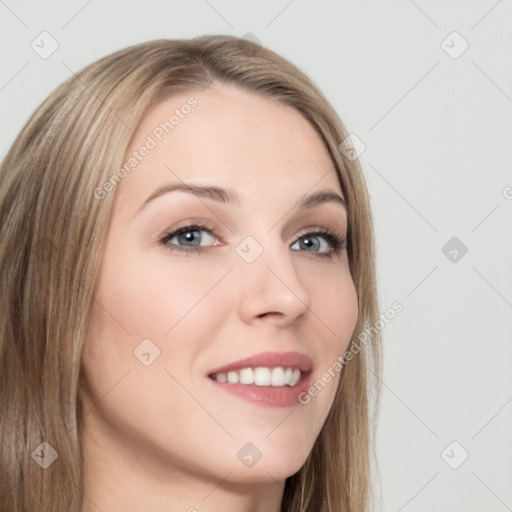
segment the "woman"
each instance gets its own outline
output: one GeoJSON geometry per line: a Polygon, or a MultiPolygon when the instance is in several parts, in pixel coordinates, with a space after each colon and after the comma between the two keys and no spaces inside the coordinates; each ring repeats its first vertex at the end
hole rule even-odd
{"type": "Polygon", "coordinates": [[[30,118],[2,163],[0,193],[2,306],[0,340],[1,451],[0,504],[5,512],[126,510],[251,511],[367,511],[370,502],[371,390],[378,406],[378,378],[370,389],[369,362],[380,376],[379,334],[366,341],[362,351],[356,336],[378,320],[372,224],[367,191],[357,158],[345,158],[349,134],[328,102],[307,76],[278,55],[251,42],[229,36],[204,36],[189,40],[160,40],[132,46],[95,62],[57,88],[30,118]]]}

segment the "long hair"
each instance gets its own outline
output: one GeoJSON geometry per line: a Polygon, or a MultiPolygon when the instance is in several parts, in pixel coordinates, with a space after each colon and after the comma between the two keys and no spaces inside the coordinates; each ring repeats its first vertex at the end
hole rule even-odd
{"type": "MultiPolygon", "coordinates": [[[[279,55],[253,42],[231,36],[210,35],[184,40],[157,40],[122,49],[95,62],[65,81],[38,107],[23,128],[0,166],[0,506],[4,512],[80,512],[83,501],[83,455],[81,447],[81,352],[91,313],[91,304],[115,192],[99,200],[94,193],[123,165],[126,151],[137,126],[150,107],[177,92],[202,90],[215,81],[233,85],[293,107],[311,124],[327,146],[347,204],[348,216],[348,260],[358,299],[359,315],[348,351],[355,342],[355,336],[379,320],[375,267],[373,223],[367,189],[358,159],[350,158],[339,146],[346,143],[348,131],[326,98],[304,73],[279,55]]],[[[362,512],[368,509],[371,497],[371,448],[375,449],[376,416],[370,415],[372,403],[376,414],[380,395],[381,355],[379,333],[344,366],[331,410],[303,467],[285,481],[282,512],[362,512]]]]}

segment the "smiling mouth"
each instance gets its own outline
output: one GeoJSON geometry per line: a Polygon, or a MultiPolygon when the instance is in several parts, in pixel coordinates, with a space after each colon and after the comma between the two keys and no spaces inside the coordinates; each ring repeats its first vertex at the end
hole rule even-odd
{"type": "Polygon", "coordinates": [[[215,373],[208,375],[211,379],[217,382],[225,384],[237,384],[259,386],[284,387],[293,387],[300,381],[303,374],[300,369],[293,367],[248,367],[237,370],[233,370],[226,372],[215,373]]]}
{"type": "Polygon", "coordinates": [[[218,389],[258,407],[280,408],[296,406],[301,403],[300,397],[306,392],[311,383],[313,371],[312,369],[302,371],[295,367],[268,367],[256,366],[230,370],[226,372],[216,372],[208,375],[208,380],[218,389]]]}

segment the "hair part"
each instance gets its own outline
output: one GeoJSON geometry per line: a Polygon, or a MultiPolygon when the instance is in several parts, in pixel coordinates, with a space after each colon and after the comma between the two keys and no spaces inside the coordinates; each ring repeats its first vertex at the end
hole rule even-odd
{"type": "MultiPolygon", "coordinates": [[[[2,285],[0,319],[0,504],[4,512],[80,512],[84,501],[83,457],[80,440],[82,411],[79,392],[82,387],[81,356],[115,192],[98,201],[93,191],[102,185],[123,165],[127,148],[142,118],[152,106],[179,92],[204,90],[214,82],[232,85],[293,107],[316,129],[329,151],[348,209],[348,259],[358,298],[359,315],[353,335],[357,335],[379,319],[375,269],[374,237],[368,193],[358,160],[345,159],[338,148],[349,132],[322,93],[303,72],[279,55],[254,43],[231,36],[212,35],[186,40],[155,40],[123,49],[96,61],[63,83],[38,107],[23,128],[0,166],[0,273],[2,285]],[[35,463],[31,454],[45,441],[59,454],[57,460],[45,470],[35,463]]],[[[375,419],[379,404],[381,365],[380,337],[379,333],[343,369],[332,407],[304,466],[286,480],[282,506],[282,512],[362,512],[368,509],[370,498],[370,449],[375,441],[375,425],[370,418],[370,405],[374,406],[375,419]]]]}

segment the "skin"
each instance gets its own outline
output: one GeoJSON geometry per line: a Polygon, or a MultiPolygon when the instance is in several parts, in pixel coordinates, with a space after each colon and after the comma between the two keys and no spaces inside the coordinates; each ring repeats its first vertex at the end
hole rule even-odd
{"type": "Polygon", "coordinates": [[[344,207],[332,201],[308,210],[293,208],[304,195],[327,189],[342,194],[328,151],[312,126],[292,107],[217,82],[202,92],[181,93],[153,107],[140,124],[126,155],[140,148],[150,133],[193,95],[199,103],[118,185],[93,303],[93,310],[82,359],[87,385],[82,395],[85,414],[82,421],[87,499],[83,511],[135,512],[194,511],[279,512],[285,479],[301,469],[332,406],[339,373],[308,404],[282,408],[262,407],[221,391],[206,377],[213,368],[265,351],[300,351],[313,358],[315,383],[347,348],[358,318],[357,299],[345,249],[328,257],[330,242],[318,234],[312,247],[300,243],[302,235],[324,227],[344,237],[348,225],[344,207]],[[166,193],[137,210],[161,184],[182,182],[231,188],[242,198],[242,205],[226,204],[180,191],[166,193]],[[189,253],[170,250],[169,245],[186,247],[187,239],[174,237],[167,247],[159,242],[170,230],[206,220],[216,232],[199,231],[201,252],[189,253]],[[264,250],[254,262],[248,264],[234,249],[250,234],[264,250]],[[150,339],[160,350],[160,356],[146,367],[133,353],[144,339],[150,339]],[[249,441],[263,454],[255,465],[246,468],[236,454],[249,441]]]}

